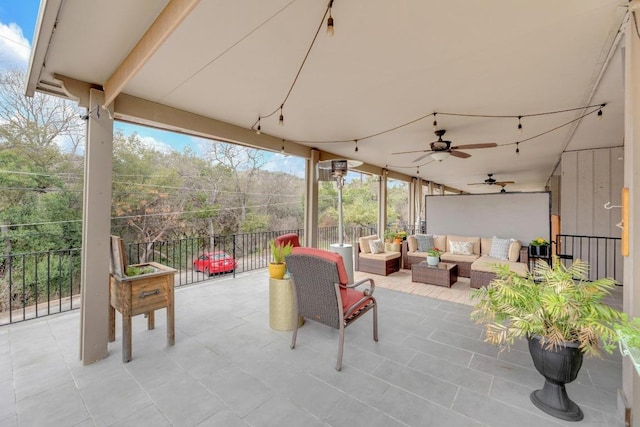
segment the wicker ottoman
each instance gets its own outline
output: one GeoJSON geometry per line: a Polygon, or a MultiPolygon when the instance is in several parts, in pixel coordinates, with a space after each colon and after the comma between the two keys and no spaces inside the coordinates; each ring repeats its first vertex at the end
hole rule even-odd
{"type": "Polygon", "coordinates": [[[412,275],[412,281],[446,287],[451,287],[457,280],[457,264],[441,262],[436,266],[429,266],[426,261],[411,265],[412,275]]]}

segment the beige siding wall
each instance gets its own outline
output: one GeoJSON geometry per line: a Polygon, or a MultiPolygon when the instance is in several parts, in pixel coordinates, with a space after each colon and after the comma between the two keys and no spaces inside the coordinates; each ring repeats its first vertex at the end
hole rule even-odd
{"type": "Polygon", "coordinates": [[[562,157],[562,165],[560,200],[561,233],[592,236],[620,237],[620,229],[615,226],[620,221],[621,213],[619,208],[607,210],[603,206],[608,202],[616,206],[621,205],[621,191],[623,184],[623,148],[613,148],[611,149],[598,149],[564,153],[562,157]]]}

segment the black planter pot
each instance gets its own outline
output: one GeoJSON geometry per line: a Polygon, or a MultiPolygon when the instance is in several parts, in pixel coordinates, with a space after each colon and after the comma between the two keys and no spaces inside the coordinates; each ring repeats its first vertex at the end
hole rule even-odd
{"type": "Polygon", "coordinates": [[[530,256],[536,257],[534,256],[539,256],[539,246],[535,246],[531,245],[530,247],[529,245],[529,252],[530,256]]]}
{"type": "Polygon", "coordinates": [[[567,343],[562,347],[547,351],[540,343],[538,336],[528,337],[529,350],[536,368],[545,378],[544,387],[531,393],[530,398],[533,404],[544,412],[557,418],[569,421],[581,421],[584,416],[579,406],[569,398],[564,385],[575,380],[582,365],[583,355],[577,343],[567,343]]]}
{"type": "Polygon", "coordinates": [[[549,246],[543,245],[545,246],[538,246],[538,255],[542,257],[547,257],[549,253],[549,246]]]}

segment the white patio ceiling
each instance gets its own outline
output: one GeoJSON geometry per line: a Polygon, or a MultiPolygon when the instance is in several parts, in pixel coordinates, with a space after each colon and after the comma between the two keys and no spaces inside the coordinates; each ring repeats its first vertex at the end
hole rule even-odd
{"type": "MultiPolygon", "coordinates": [[[[498,180],[514,180],[508,191],[543,191],[563,151],[623,145],[623,63],[618,35],[626,14],[623,0],[542,0],[531,2],[506,0],[426,1],[334,0],[332,14],[335,21],[335,35],[329,38],[322,23],[328,0],[202,0],[124,87],[121,92],[245,128],[253,127],[258,117],[268,115],[281,106],[320,24],[322,27],[283,109],[284,126],[278,126],[279,112],[260,121],[263,133],[413,176],[418,176],[469,192],[494,192],[500,188],[465,185],[483,180],[492,172],[498,180]],[[595,114],[519,145],[519,156],[515,144],[578,118],[585,110],[522,118],[523,133],[517,133],[518,118],[480,118],[437,115],[438,127],[447,130],[445,137],[455,145],[494,142],[500,147],[467,151],[473,156],[467,159],[451,157],[441,162],[412,162],[419,154],[393,155],[394,152],[426,149],[435,138],[431,116],[372,138],[363,137],[383,132],[435,112],[480,115],[527,115],[606,103],[601,121],[595,114]]],[[[36,54],[30,84],[43,87],[56,73],[102,87],[169,1],[93,0],[46,0],[57,23],[49,44],[44,46],[42,34],[35,40],[36,54]]]]}

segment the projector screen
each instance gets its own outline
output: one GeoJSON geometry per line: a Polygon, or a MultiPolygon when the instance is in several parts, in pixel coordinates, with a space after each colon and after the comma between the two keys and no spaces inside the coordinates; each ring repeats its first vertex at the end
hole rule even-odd
{"type": "Polygon", "coordinates": [[[427,233],[438,235],[449,234],[465,236],[512,238],[520,240],[523,245],[528,245],[531,240],[541,237],[550,241],[550,223],[551,201],[550,192],[538,192],[534,193],[504,193],[473,195],[437,195],[425,197],[425,217],[427,233]]]}

